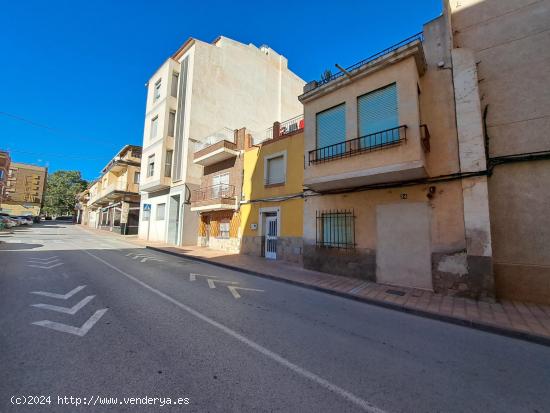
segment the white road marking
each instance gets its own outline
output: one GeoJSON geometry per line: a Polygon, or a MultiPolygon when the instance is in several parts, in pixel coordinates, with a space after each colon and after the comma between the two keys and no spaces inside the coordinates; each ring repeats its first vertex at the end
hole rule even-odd
{"type": "Polygon", "coordinates": [[[146,257],[142,258],[140,262],[143,263],[149,260],[162,262],[163,260],[153,257],[146,257]]]}
{"type": "Polygon", "coordinates": [[[42,262],[45,261],[49,261],[53,259],[57,259],[59,257],[57,256],[51,256],[53,257],[43,258],[29,258],[29,260],[38,261],[42,262]]]}
{"type": "Polygon", "coordinates": [[[32,304],[31,306],[38,308],[50,310],[59,312],[72,315],[76,314],[79,310],[89,303],[95,296],[91,295],[86,297],[72,307],[70,308],[52,305],[39,303],[40,304],[32,304]]]}
{"type": "Polygon", "coordinates": [[[222,280],[217,280],[208,278],[207,280],[209,287],[209,288],[213,289],[216,288],[215,282],[225,283],[232,284],[237,284],[239,283],[230,281],[222,280]]]}
{"type": "Polygon", "coordinates": [[[256,289],[248,288],[233,286],[227,286],[227,287],[230,291],[234,297],[235,299],[239,299],[241,296],[237,291],[237,289],[241,290],[252,291],[260,292],[264,292],[265,290],[256,289]]]}
{"type": "Polygon", "coordinates": [[[54,322],[49,320],[45,320],[34,322],[32,324],[52,329],[61,332],[73,334],[83,338],[87,333],[104,314],[108,309],[106,308],[104,309],[98,310],[80,327],[76,327],[60,323],[54,322]]]}
{"type": "Polygon", "coordinates": [[[217,276],[206,275],[195,273],[190,273],[189,281],[196,281],[196,276],[206,277],[217,278],[217,276]]]}
{"type": "Polygon", "coordinates": [[[85,253],[91,256],[102,263],[151,292],[168,301],[197,318],[207,323],[274,361],[303,377],[312,381],[352,403],[369,413],[386,413],[385,411],[375,406],[371,403],[338,386],[307,370],[293,363],[285,358],[224,325],[188,306],[120,269],[92,253],[85,250],[81,250],[85,253]]]}
{"type": "Polygon", "coordinates": [[[65,300],[71,297],[86,287],[86,285],[82,285],[75,288],[71,291],[65,294],[60,294],[41,291],[36,291],[30,292],[33,294],[40,295],[52,298],[61,299],[65,300]]]}
{"type": "Polygon", "coordinates": [[[59,262],[57,263],[49,266],[37,265],[27,265],[30,267],[45,269],[50,269],[63,265],[63,263],[59,262]]]}

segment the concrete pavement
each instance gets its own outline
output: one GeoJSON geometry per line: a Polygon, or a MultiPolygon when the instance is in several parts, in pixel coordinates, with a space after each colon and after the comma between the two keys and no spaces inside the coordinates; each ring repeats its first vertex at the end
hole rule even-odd
{"type": "Polygon", "coordinates": [[[544,411],[550,403],[550,348],[381,308],[267,279],[145,249],[119,239],[86,232],[67,223],[53,221],[3,236],[0,246],[0,358],[3,379],[0,388],[0,412],[38,411],[53,412],[96,411],[216,411],[385,412],[544,411]],[[188,398],[189,405],[128,405],[125,397],[188,398]],[[23,406],[10,403],[12,396],[49,395],[52,403],[23,406]],[[59,405],[57,396],[71,396],[94,401],[96,406],[59,405]],[[118,397],[114,406],[100,405],[109,397],[118,397]]]}

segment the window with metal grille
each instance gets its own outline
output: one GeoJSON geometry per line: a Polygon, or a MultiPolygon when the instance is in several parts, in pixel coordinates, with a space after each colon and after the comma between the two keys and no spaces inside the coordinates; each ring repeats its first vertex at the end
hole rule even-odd
{"type": "Polygon", "coordinates": [[[355,248],[355,218],[353,210],[329,210],[327,211],[317,211],[316,236],[317,245],[322,247],[341,248],[355,248]]]}
{"type": "Polygon", "coordinates": [[[359,97],[358,100],[358,124],[360,141],[359,144],[361,148],[368,148],[392,143],[399,140],[400,135],[394,131],[399,125],[397,90],[397,84],[392,84],[359,97]]]}
{"type": "Polygon", "coordinates": [[[227,219],[223,219],[219,224],[219,238],[227,239],[230,238],[230,221],[227,219]]]}
{"type": "Polygon", "coordinates": [[[342,145],[331,146],[342,142],[346,140],[345,103],[344,103],[319,113],[316,116],[316,126],[317,148],[326,148],[326,153],[319,154],[322,158],[326,158],[339,154],[343,149],[342,145]]]}

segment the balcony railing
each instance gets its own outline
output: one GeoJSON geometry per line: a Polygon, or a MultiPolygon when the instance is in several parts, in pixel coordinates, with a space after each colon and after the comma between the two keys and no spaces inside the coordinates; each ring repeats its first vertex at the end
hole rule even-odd
{"type": "Polygon", "coordinates": [[[273,127],[268,128],[265,132],[265,139],[263,140],[268,140],[274,138],[282,136],[295,132],[304,128],[304,118],[303,114],[302,114],[295,117],[280,123],[278,130],[278,134],[275,126],[275,132],[273,127]]]}
{"type": "Polygon", "coordinates": [[[235,131],[231,129],[227,128],[223,128],[217,131],[206,137],[202,139],[198,142],[196,142],[194,151],[197,152],[215,144],[222,141],[227,141],[235,144],[235,131]]]}
{"type": "MultiPolygon", "coordinates": [[[[349,73],[371,62],[402,47],[408,46],[410,44],[416,41],[423,42],[423,34],[424,33],[420,32],[391,46],[364,59],[344,69],[349,73]]],[[[324,77],[322,79],[308,83],[307,91],[311,91],[338,78],[344,76],[344,72],[340,71],[340,72],[324,77]]]]}
{"type": "Polygon", "coordinates": [[[383,148],[397,145],[406,140],[406,125],[402,125],[397,127],[373,133],[354,139],[341,142],[309,151],[309,165],[340,159],[383,148]]]}
{"type": "Polygon", "coordinates": [[[213,200],[226,199],[235,198],[235,188],[233,185],[225,184],[218,184],[198,189],[193,191],[191,195],[191,202],[199,202],[213,200]]]}

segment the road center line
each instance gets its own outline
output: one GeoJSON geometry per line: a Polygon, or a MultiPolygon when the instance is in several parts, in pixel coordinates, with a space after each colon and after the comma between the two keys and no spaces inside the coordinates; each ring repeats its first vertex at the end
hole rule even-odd
{"type": "Polygon", "coordinates": [[[274,352],[251,340],[239,333],[184,304],[159,290],[138,279],[92,253],[85,250],[81,250],[102,263],[131,280],[182,309],[190,314],[220,330],[256,351],[262,354],[283,366],[312,381],[352,403],[369,413],[386,413],[385,411],[375,406],[369,402],[361,398],[309,371],[291,362],[285,358],[274,352]]]}

